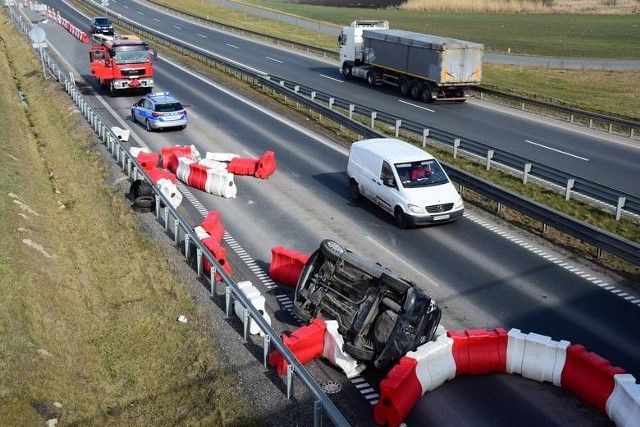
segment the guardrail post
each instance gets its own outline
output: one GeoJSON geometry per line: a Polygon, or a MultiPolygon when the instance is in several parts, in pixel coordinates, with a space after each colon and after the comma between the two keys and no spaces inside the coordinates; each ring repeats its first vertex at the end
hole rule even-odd
{"type": "Polygon", "coordinates": [[[164,227],[165,231],[168,230],[169,226],[169,209],[165,207],[164,212],[164,227]]]}
{"type": "Polygon", "coordinates": [[[402,120],[398,119],[396,119],[395,126],[395,137],[397,138],[399,136],[399,132],[402,122],[402,120]]]}
{"type": "Polygon", "coordinates": [[[630,138],[633,138],[634,136],[634,128],[631,128],[630,131],[630,138]]]}
{"type": "Polygon", "coordinates": [[[249,331],[250,321],[251,321],[248,308],[243,308],[242,313],[243,329],[245,342],[248,341],[249,331]]]}
{"type": "Polygon", "coordinates": [[[314,427],[317,427],[322,426],[323,416],[322,404],[320,401],[316,400],[314,402],[313,416],[314,420],[314,427]]]}
{"type": "Polygon", "coordinates": [[[330,110],[332,110],[335,100],[332,96],[331,98],[330,96],[328,104],[330,110]]]}
{"type": "Polygon", "coordinates": [[[593,120],[591,117],[589,120],[589,128],[592,128],[593,126],[593,120]]]}
{"type": "Polygon", "coordinates": [[[570,114],[570,123],[574,123],[575,116],[572,112],[572,114],[570,114]]]}
{"type": "Polygon", "coordinates": [[[609,133],[612,133],[613,131],[613,123],[609,123],[608,130],[609,133]]]}
{"type": "Polygon", "coordinates": [[[350,104],[349,107],[349,119],[352,119],[353,117],[353,113],[355,109],[355,105],[354,104],[350,104]]]}
{"type": "Polygon", "coordinates": [[[174,242],[176,246],[179,244],[179,228],[180,230],[179,224],[179,220],[176,218],[174,218],[174,242]]]}
{"type": "Polygon", "coordinates": [[[574,178],[570,178],[567,180],[567,184],[565,192],[565,200],[569,200],[570,199],[571,189],[573,188],[575,181],[575,179],[574,178]]]}
{"type": "Polygon", "coordinates": [[[197,267],[197,277],[200,278],[202,274],[203,268],[202,257],[203,253],[201,248],[198,247],[196,251],[197,267]]]}
{"type": "Polygon", "coordinates": [[[268,367],[268,355],[270,348],[270,336],[266,333],[263,337],[263,363],[264,367],[268,367]]]}
{"type": "Polygon", "coordinates": [[[294,366],[288,363],[286,376],[287,390],[287,399],[291,399],[293,395],[293,378],[294,366]]]}
{"type": "Polygon", "coordinates": [[[230,286],[225,287],[225,308],[226,318],[230,318],[230,311],[232,299],[232,292],[230,286]]]}
{"type": "Polygon", "coordinates": [[[532,164],[531,163],[527,163],[524,165],[523,176],[523,184],[527,184],[528,178],[528,176],[531,170],[532,166],[532,164]]]}
{"type": "Polygon", "coordinates": [[[312,100],[316,101],[315,100],[317,93],[314,91],[313,90],[310,94],[311,101],[312,100]]]}
{"type": "Polygon", "coordinates": [[[375,128],[375,120],[377,117],[377,112],[373,111],[371,113],[371,123],[370,128],[373,129],[375,128]]]}
{"type": "Polygon", "coordinates": [[[453,151],[453,157],[454,159],[458,157],[457,156],[458,149],[461,143],[460,138],[456,138],[455,140],[454,138],[453,151]]]}
{"type": "Polygon", "coordinates": [[[160,220],[161,203],[159,197],[158,198],[156,194],[155,203],[155,209],[156,219],[160,220]]]}
{"type": "Polygon", "coordinates": [[[616,211],[616,215],[615,217],[616,221],[619,221],[621,217],[622,212],[622,208],[623,208],[626,202],[626,197],[622,196],[618,198],[618,201],[616,211]]]}
{"type": "Polygon", "coordinates": [[[422,138],[422,146],[423,148],[426,147],[426,142],[430,132],[430,129],[423,129],[422,138]]]}
{"type": "Polygon", "coordinates": [[[490,170],[491,166],[491,161],[494,155],[494,150],[489,150],[487,151],[486,170],[490,170]]]}
{"type": "Polygon", "coordinates": [[[299,85],[295,85],[294,88],[294,92],[297,93],[298,93],[300,89],[299,85]]]}
{"type": "Polygon", "coordinates": [[[216,291],[216,283],[215,276],[216,278],[217,268],[213,265],[211,265],[210,270],[210,289],[211,295],[215,295],[216,291]]]}
{"type": "Polygon", "coordinates": [[[185,238],[184,242],[185,248],[185,256],[188,260],[190,257],[190,236],[189,234],[185,232],[185,238]]]}

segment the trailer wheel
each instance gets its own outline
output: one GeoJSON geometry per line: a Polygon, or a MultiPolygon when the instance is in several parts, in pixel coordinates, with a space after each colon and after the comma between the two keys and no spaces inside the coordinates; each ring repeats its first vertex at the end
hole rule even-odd
{"type": "Polygon", "coordinates": [[[348,65],[344,65],[342,69],[342,72],[345,79],[350,80],[352,79],[352,67],[348,65]]]}
{"type": "Polygon", "coordinates": [[[420,84],[417,80],[413,80],[411,83],[410,90],[410,94],[412,99],[418,100],[420,95],[421,87],[420,89],[420,84]]]}
{"type": "Polygon", "coordinates": [[[433,102],[432,93],[429,83],[423,85],[420,94],[420,98],[423,102],[427,103],[431,103],[433,102]]]}
{"type": "Polygon", "coordinates": [[[407,79],[403,77],[400,80],[399,86],[399,90],[402,96],[404,97],[408,97],[410,93],[410,85],[408,79],[407,79]]]}
{"type": "Polygon", "coordinates": [[[367,74],[367,82],[370,86],[374,86],[375,84],[375,74],[373,71],[369,71],[367,74]]]}

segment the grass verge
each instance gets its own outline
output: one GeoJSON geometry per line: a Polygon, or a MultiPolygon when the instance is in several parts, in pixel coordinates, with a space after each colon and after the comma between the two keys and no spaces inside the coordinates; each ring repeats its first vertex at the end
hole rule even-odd
{"type": "Polygon", "coordinates": [[[89,127],[56,82],[42,80],[42,69],[29,44],[17,33],[3,12],[0,35],[0,111],[4,117],[0,125],[0,231],[4,239],[0,249],[0,418],[4,425],[43,425],[45,420],[56,418],[65,425],[236,425],[254,424],[245,414],[246,403],[232,391],[236,385],[221,365],[210,338],[214,331],[172,273],[170,260],[161,259],[153,242],[138,231],[136,217],[121,193],[105,185],[108,173],[104,160],[92,145],[89,127]],[[175,321],[181,313],[189,318],[188,326],[175,321]]]}

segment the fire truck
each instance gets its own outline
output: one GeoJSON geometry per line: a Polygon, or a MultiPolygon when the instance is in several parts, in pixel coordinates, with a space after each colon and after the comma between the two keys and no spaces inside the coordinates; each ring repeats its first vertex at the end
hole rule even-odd
{"type": "Polygon", "coordinates": [[[155,56],[155,51],[149,48],[148,44],[135,35],[119,35],[111,36],[94,33],[89,51],[91,74],[98,78],[102,87],[108,88],[110,95],[114,96],[118,92],[131,89],[141,89],[146,92],[151,92],[154,85],[153,74],[153,60],[155,56]]]}

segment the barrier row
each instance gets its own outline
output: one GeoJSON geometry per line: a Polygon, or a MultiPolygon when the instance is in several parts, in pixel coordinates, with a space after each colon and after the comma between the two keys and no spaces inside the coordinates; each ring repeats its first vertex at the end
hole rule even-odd
{"type": "Polygon", "coordinates": [[[22,3],[31,10],[38,11],[44,16],[60,25],[77,39],[84,43],[89,43],[89,38],[87,33],[76,27],[60,15],[60,13],[44,4],[39,4],[36,2],[26,1],[22,3]]]}
{"type": "Polygon", "coordinates": [[[640,426],[640,386],[632,375],[626,374],[622,368],[610,366],[609,361],[596,354],[588,351],[581,345],[572,345],[567,341],[555,341],[549,337],[533,333],[526,334],[517,329],[511,329],[508,334],[501,327],[492,330],[480,329],[467,330],[463,332],[449,331],[439,328],[433,340],[419,347],[416,351],[407,353],[390,371],[380,385],[380,397],[374,409],[374,420],[379,425],[399,426],[412,409],[421,396],[459,375],[480,375],[493,372],[520,374],[524,377],[541,382],[549,382],[571,391],[579,398],[595,407],[608,416],[619,427],[640,426]]]}
{"type": "Polygon", "coordinates": [[[269,267],[268,274],[271,279],[289,287],[296,287],[302,269],[309,258],[309,255],[298,252],[294,250],[285,248],[281,246],[278,246],[271,249],[272,258],[269,267]]]}
{"type": "MultiPolygon", "coordinates": [[[[210,211],[205,217],[199,226],[193,227],[196,234],[226,272],[231,276],[232,272],[230,265],[227,261],[226,256],[226,250],[222,245],[222,241],[225,231],[221,221],[219,211],[210,211]]],[[[210,275],[211,265],[206,259],[203,263],[203,268],[206,273],[210,275]]],[[[216,280],[221,280],[220,274],[216,274],[216,280]]]]}

